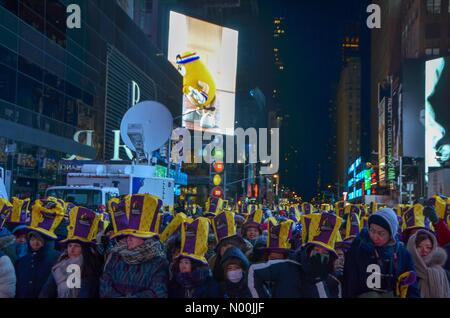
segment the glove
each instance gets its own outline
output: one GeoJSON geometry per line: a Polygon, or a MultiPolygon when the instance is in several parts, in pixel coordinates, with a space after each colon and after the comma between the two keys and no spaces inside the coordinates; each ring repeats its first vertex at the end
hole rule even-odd
{"type": "Polygon", "coordinates": [[[438,216],[434,208],[435,207],[430,206],[426,206],[423,211],[424,216],[428,218],[433,224],[437,223],[439,220],[438,216]]]}

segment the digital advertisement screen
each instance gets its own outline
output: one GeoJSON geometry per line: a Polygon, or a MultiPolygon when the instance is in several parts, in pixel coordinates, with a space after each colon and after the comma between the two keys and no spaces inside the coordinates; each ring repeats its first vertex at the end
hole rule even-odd
{"type": "Polygon", "coordinates": [[[237,61],[238,47],[238,31],[209,23],[171,11],[170,16],[168,50],[168,60],[176,67],[183,77],[183,126],[192,130],[200,130],[212,133],[225,134],[227,129],[234,129],[237,61]]]}
{"type": "Polygon", "coordinates": [[[403,145],[403,156],[410,157],[425,158],[425,141],[424,104],[425,92],[423,88],[425,87],[425,74],[424,70],[425,66],[425,61],[413,59],[411,60],[405,60],[403,67],[402,85],[403,93],[402,113],[403,145]]]}
{"type": "Polygon", "coordinates": [[[450,58],[440,58],[426,62],[425,100],[425,149],[426,153],[425,164],[426,174],[430,167],[442,167],[449,161],[450,157],[450,65],[450,58]]]}

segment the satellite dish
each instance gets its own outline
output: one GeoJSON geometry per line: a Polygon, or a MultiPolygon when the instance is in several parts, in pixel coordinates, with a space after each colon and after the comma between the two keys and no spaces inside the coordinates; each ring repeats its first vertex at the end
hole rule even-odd
{"type": "Polygon", "coordinates": [[[162,104],[155,101],[143,101],[130,108],[123,117],[120,127],[121,135],[122,139],[126,146],[137,153],[138,157],[142,157],[142,153],[148,157],[152,152],[162,147],[169,139],[172,133],[173,118],[169,110],[162,104]]]}

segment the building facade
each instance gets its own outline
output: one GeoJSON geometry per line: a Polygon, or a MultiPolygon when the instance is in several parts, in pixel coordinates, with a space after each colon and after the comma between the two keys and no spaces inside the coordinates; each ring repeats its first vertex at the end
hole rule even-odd
{"type": "Polygon", "coordinates": [[[336,173],[339,192],[347,190],[347,169],[361,155],[361,59],[359,55],[359,38],[355,33],[345,37],[342,45],[343,49],[343,64],[337,90],[336,102],[337,120],[336,129],[337,151],[336,155],[337,163],[337,169],[336,173]]]}
{"type": "MultiPolygon", "coordinates": [[[[111,130],[120,128],[120,119],[131,105],[133,82],[139,86],[142,99],[155,99],[166,105],[175,116],[181,112],[181,77],[165,59],[158,56],[158,52],[139,28],[115,2],[95,1],[79,1],[81,16],[81,28],[68,28],[66,22],[67,16],[66,9],[70,1],[47,0],[43,1],[23,0],[4,0],[0,5],[0,162],[9,172],[12,195],[32,196],[43,193],[48,186],[66,181],[57,179],[62,175],[60,162],[64,159],[86,159],[109,160],[114,156],[114,134],[111,130]]],[[[119,159],[128,159],[121,149],[119,159]]]]}

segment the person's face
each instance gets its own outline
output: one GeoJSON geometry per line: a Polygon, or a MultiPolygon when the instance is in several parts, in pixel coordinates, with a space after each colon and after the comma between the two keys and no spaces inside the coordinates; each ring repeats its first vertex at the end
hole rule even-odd
{"type": "Polygon", "coordinates": [[[180,273],[191,273],[192,271],[192,264],[190,260],[185,258],[183,258],[182,260],[181,258],[179,265],[179,269],[180,273]]]}
{"type": "Polygon", "coordinates": [[[376,224],[371,224],[370,227],[369,232],[369,236],[372,241],[376,247],[380,247],[385,245],[389,242],[390,238],[390,235],[388,231],[382,227],[376,224]]]}
{"type": "Polygon", "coordinates": [[[67,249],[69,258],[73,258],[77,257],[81,255],[82,251],[81,245],[77,243],[69,243],[67,249]]]}
{"type": "Polygon", "coordinates": [[[26,243],[26,234],[20,234],[16,235],[16,243],[21,244],[26,243]]]}
{"type": "Polygon", "coordinates": [[[317,254],[329,255],[329,251],[323,247],[319,246],[314,246],[311,251],[310,254],[311,257],[317,254]]]}
{"type": "Polygon", "coordinates": [[[431,240],[427,239],[425,240],[423,240],[416,248],[419,255],[423,258],[427,256],[431,253],[433,245],[432,244],[431,240]]]}
{"type": "Polygon", "coordinates": [[[278,260],[285,259],[285,254],[276,252],[271,252],[268,257],[268,260],[278,260]]]}
{"type": "Polygon", "coordinates": [[[227,264],[226,272],[239,270],[242,269],[238,264],[229,264],[228,266],[227,264]]]}
{"type": "Polygon", "coordinates": [[[41,249],[44,245],[44,243],[40,240],[34,237],[33,236],[30,240],[30,246],[33,251],[37,251],[41,249]]]}
{"type": "Polygon", "coordinates": [[[345,261],[345,255],[343,250],[341,249],[337,249],[336,252],[338,256],[337,260],[335,262],[335,266],[343,266],[345,261]]]}
{"type": "Polygon", "coordinates": [[[127,237],[127,246],[128,250],[131,250],[143,244],[144,242],[145,241],[141,238],[134,237],[130,235],[128,236],[127,237]]]}
{"type": "Polygon", "coordinates": [[[231,244],[223,244],[225,245],[221,246],[219,250],[220,256],[223,256],[227,249],[231,247],[233,247],[233,245],[231,244]]]}
{"type": "Polygon", "coordinates": [[[257,228],[253,227],[249,227],[246,232],[246,235],[249,240],[254,240],[258,239],[259,235],[259,230],[257,228]]]}

